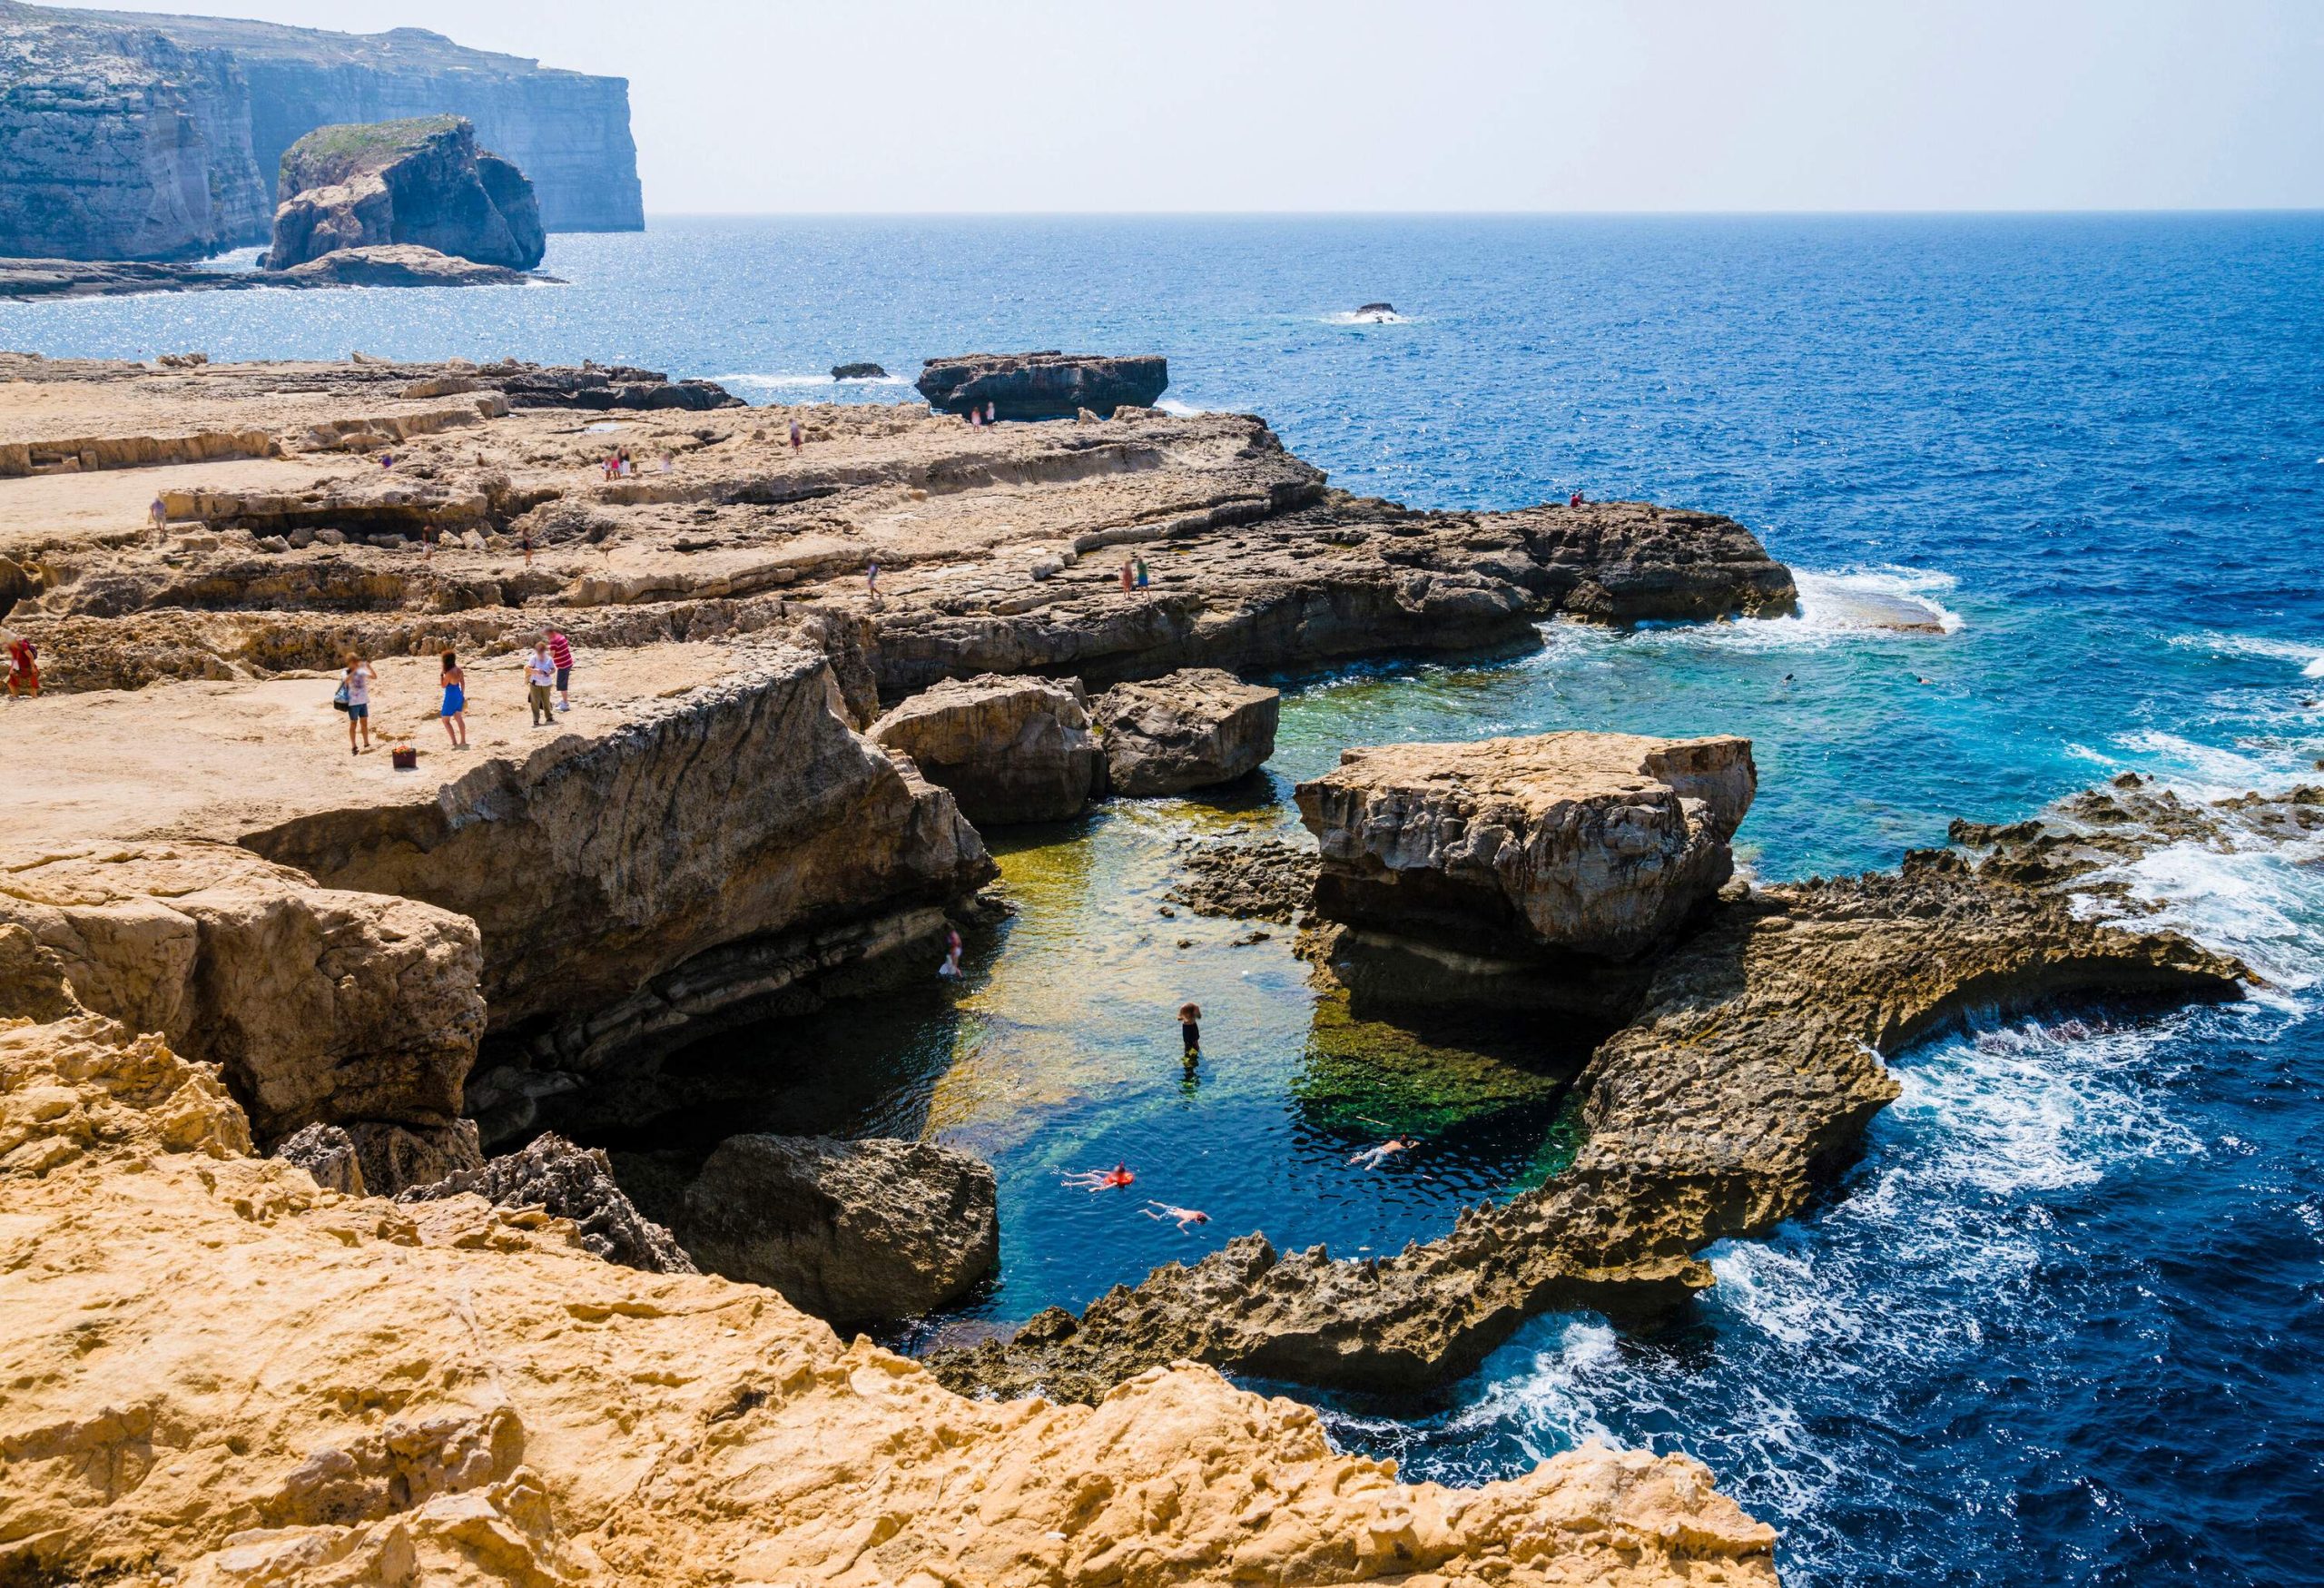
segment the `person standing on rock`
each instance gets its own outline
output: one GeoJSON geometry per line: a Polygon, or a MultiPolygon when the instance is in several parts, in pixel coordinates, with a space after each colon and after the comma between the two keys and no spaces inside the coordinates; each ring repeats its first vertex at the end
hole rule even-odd
{"type": "Polygon", "coordinates": [[[359,754],[372,746],[369,723],[369,690],[375,674],[368,663],[359,653],[350,652],[347,656],[341,687],[345,699],[351,754],[359,754]],[[361,735],[361,747],[356,744],[359,728],[361,735]]]}
{"type": "Polygon", "coordinates": [[[574,656],[568,637],[560,630],[551,629],[544,638],[556,666],[555,687],[557,697],[556,711],[562,712],[570,710],[569,686],[574,662],[574,656]]]}
{"type": "Polygon", "coordinates": [[[983,418],[985,425],[989,427],[997,422],[997,403],[990,399],[985,405],[983,418]]]}
{"type": "Polygon", "coordinates": [[[446,650],[441,655],[441,668],[439,679],[443,693],[439,714],[452,747],[466,747],[464,671],[458,663],[455,651],[446,650]]]}
{"type": "Polygon", "coordinates": [[[1136,579],[1131,559],[1125,558],[1119,571],[1120,583],[1123,593],[1130,593],[1134,590],[1136,579]]]}
{"type": "Polygon", "coordinates": [[[868,563],[866,576],[866,587],[872,603],[876,607],[881,604],[882,599],[877,583],[881,567],[875,559],[868,563]]]}
{"type": "Polygon", "coordinates": [[[1133,557],[1136,588],[1144,589],[1149,587],[1149,570],[1141,554],[1133,557]]]}
{"type": "Polygon", "coordinates": [[[556,667],[545,638],[537,642],[526,661],[529,704],[532,715],[532,726],[553,725],[554,715],[551,700],[551,691],[556,676],[556,667]]]}
{"type": "Polygon", "coordinates": [[[164,530],[167,523],[167,508],[162,498],[158,493],[150,505],[149,513],[152,528],[157,532],[164,530]]]}
{"type": "Polygon", "coordinates": [[[789,430],[789,442],[794,456],[800,453],[803,445],[803,430],[800,420],[794,417],[790,422],[789,430]]]}
{"type": "Polygon", "coordinates": [[[9,633],[6,637],[6,652],[8,659],[7,689],[12,703],[21,691],[36,699],[40,692],[40,679],[37,664],[37,649],[32,641],[19,634],[9,633]]]}

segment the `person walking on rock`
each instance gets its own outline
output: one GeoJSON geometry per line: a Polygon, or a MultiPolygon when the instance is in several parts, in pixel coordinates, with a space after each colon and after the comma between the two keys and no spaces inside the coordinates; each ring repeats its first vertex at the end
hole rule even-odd
{"type": "Polygon", "coordinates": [[[40,677],[37,664],[37,648],[32,641],[22,635],[11,633],[6,637],[6,651],[8,661],[7,689],[12,703],[21,692],[37,699],[40,692],[40,677]]]}
{"type": "Polygon", "coordinates": [[[373,669],[359,653],[349,652],[340,688],[348,720],[351,754],[359,754],[372,746],[369,724],[369,689],[374,677],[373,669]],[[361,736],[360,747],[357,743],[359,729],[361,736]]]}
{"type": "Polygon", "coordinates": [[[574,663],[574,655],[567,636],[561,631],[552,629],[546,636],[546,644],[556,666],[555,686],[557,696],[556,710],[562,712],[570,710],[569,686],[574,663]]]}
{"type": "Polygon", "coordinates": [[[537,643],[525,661],[532,725],[553,725],[554,715],[550,693],[556,677],[556,666],[545,638],[537,643]]]}
{"type": "Polygon", "coordinates": [[[455,651],[447,650],[442,653],[439,680],[443,693],[439,715],[452,747],[466,747],[464,670],[458,666],[455,651]]]}
{"type": "Polygon", "coordinates": [[[875,559],[867,565],[866,578],[867,591],[873,605],[877,607],[881,604],[882,598],[878,587],[880,566],[875,559]]]}
{"type": "Polygon", "coordinates": [[[152,527],[157,533],[165,529],[167,521],[167,508],[162,498],[157,494],[150,505],[149,513],[152,527]]]}

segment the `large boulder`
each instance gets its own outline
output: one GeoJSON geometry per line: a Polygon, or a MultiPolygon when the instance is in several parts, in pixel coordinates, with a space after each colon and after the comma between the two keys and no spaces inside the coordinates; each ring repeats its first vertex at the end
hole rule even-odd
{"type": "MultiPolygon", "coordinates": [[[[463,1086],[486,1024],[480,936],[471,919],[409,898],[320,888],[304,874],[226,844],[147,843],[49,856],[10,867],[8,889],[0,892],[0,922],[20,924],[60,960],[83,1004],[142,1031],[158,1031],[186,1056],[219,1064],[261,1139],[279,1139],[311,1123],[378,1125],[440,1134],[458,1125],[463,1086]]],[[[400,1183],[372,1177],[375,1192],[400,1183]]]]}
{"type": "Polygon", "coordinates": [[[1097,699],[1092,713],[1099,727],[1112,793],[1135,796],[1168,794],[1231,781],[1257,768],[1272,755],[1280,712],[1280,694],[1276,689],[1245,684],[1229,672],[1215,669],[1186,669],[1155,680],[1118,685],[1097,699]]]}
{"type": "Polygon", "coordinates": [[[1078,814],[1096,788],[1103,760],[1078,686],[1038,677],[987,675],[966,680],[947,680],[901,703],[875,722],[867,735],[877,745],[907,755],[929,781],[950,792],[964,815],[980,826],[1063,820],[1078,814]]]}
{"type": "Polygon", "coordinates": [[[680,1237],[695,1260],[715,1274],[771,1287],[801,1309],[839,1323],[917,1316],[956,1299],[992,1270],[999,1256],[996,1178],[989,1166],[961,1152],[926,1142],[746,1135],[722,1142],[685,1193],[680,1237]]]}
{"type": "Polygon", "coordinates": [[[1341,766],[1295,790],[1303,822],[1317,835],[1323,861],[1315,895],[1320,914],[1351,925],[1441,942],[1626,959],[1666,938],[1732,875],[1729,842],[1757,788],[1749,741],[1736,736],[1686,740],[1573,732],[1461,744],[1413,744],[1344,751],[1341,766]]]}
{"type": "Polygon", "coordinates": [[[463,117],[439,115],[406,120],[320,127],[300,139],[282,155],[272,245],[263,263],[281,271],[340,250],[389,244],[418,244],[481,263],[527,271],[541,262],[547,240],[530,183],[512,163],[477,147],[473,126],[463,117]]]}
{"type": "Polygon", "coordinates": [[[1120,357],[1068,354],[1049,350],[1009,355],[976,354],[927,360],[916,386],[934,409],[960,415],[992,403],[996,418],[1006,419],[1073,419],[1084,408],[1108,419],[1118,406],[1150,407],[1168,384],[1167,360],[1159,355],[1120,357]]]}
{"type": "Polygon", "coordinates": [[[595,1255],[623,1266],[657,1273],[694,1273],[698,1270],[669,1230],[644,1217],[615,1181],[610,1162],[602,1149],[584,1149],[555,1133],[544,1133],[517,1152],[497,1156],[431,1184],[408,1189],[397,1199],[408,1203],[438,1200],[470,1193],[503,1208],[540,1208],[552,1216],[574,1222],[580,1244],[595,1255]]]}

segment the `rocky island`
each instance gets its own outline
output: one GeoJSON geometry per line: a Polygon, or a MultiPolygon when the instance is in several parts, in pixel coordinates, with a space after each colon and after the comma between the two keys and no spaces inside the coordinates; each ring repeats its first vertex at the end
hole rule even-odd
{"type": "MultiPolygon", "coordinates": [[[[1262,1231],[993,1338],[911,1360],[823,1325],[940,1304],[990,1271],[997,1232],[990,1169],[931,1146],[736,1135],[684,1182],[619,1184],[619,1162],[545,1133],[652,1114],[665,1056],[707,1031],[880,991],[993,909],[985,825],[1070,815],[1109,786],[1127,798],[1234,781],[1272,753],[1280,696],[1246,675],[1378,656],[1536,646],[1544,621],[1739,620],[1789,611],[1792,575],[1733,519],[1640,502],[1432,513],[1337,490],[1252,415],[1158,413],[1160,368],[1044,354],[931,361],[1064,419],[974,427],[940,411],[827,404],[770,413],[650,370],[517,363],[0,361],[0,626],[39,646],[44,693],[0,713],[15,819],[0,847],[0,1371],[19,1390],[0,1410],[0,1571],[31,1579],[686,1581],[1773,1583],[1773,1539],[1688,1458],[1584,1446],[1481,1489],[1401,1484],[1392,1464],[1334,1452],[1312,1410],[1232,1387],[1219,1368],[1317,1385],[1405,1389],[1466,1371],[1527,1316],[1555,1305],[1670,1306],[1709,1282],[1700,1248],[1797,1213],[1896,1090],[1881,1055],[1972,1008],[2095,991],[2234,998],[2250,973],[2182,939],[2096,917],[2094,870],[2123,833],[1973,829],[1891,873],[1753,888],[1731,874],[1758,775],[1746,740],[1593,735],[1361,747],[1298,792],[1315,855],[1279,844],[1187,868],[1193,907],[1305,913],[1314,972],[1393,1006],[1531,996],[1600,1035],[1571,1092],[1587,1131],[1571,1169],[1388,1258],[1278,1251],[1262,1231]],[[571,711],[540,724],[510,684],[519,654],[553,631],[581,654],[571,711]],[[370,657],[369,755],[330,701],[348,656],[370,657]],[[435,723],[439,652],[469,668],[468,748],[435,723]]],[[[2324,825],[2315,800],[2266,818],[2324,825]]]]}
{"type": "Polygon", "coordinates": [[[281,160],[298,140],[322,126],[442,114],[468,118],[480,141],[527,173],[537,186],[541,223],[549,231],[638,229],[644,225],[625,81],[541,68],[535,61],[471,49],[417,27],[361,35],[221,18],[58,9],[0,0],[0,255],[84,261],[188,259],[269,240],[281,160]]]}

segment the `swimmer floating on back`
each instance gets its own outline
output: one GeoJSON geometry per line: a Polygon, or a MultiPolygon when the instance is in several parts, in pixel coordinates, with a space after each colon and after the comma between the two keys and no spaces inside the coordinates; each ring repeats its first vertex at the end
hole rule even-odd
{"type": "Polygon", "coordinates": [[[1181,1231],[1187,1230],[1191,1225],[1209,1223],[1209,1216],[1204,1212],[1148,1199],[1147,1205],[1140,1210],[1152,1219],[1174,1221],[1181,1231]]]}
{"type": "Polygon", "coordinates": [[[1136,1176],[1124,1164],[1118,1163],[1110,1170],[1088,1170],[1069,1172],[1061,1178],[1061,1185],[1093,1191],[1127,1187],[1134,1183],[1136,1176]]]}
{"type": "Polygon", "coordinates": [[[1350,1165],[1361,1164],[1368,1170],[1379,1167],[1391,1154],[1410,1149],[1415,1142],[1399,1139],[1393,1139],[1385,1142],[1356,1153],[1347,1160],[1350,1165]]]}

